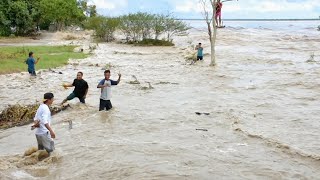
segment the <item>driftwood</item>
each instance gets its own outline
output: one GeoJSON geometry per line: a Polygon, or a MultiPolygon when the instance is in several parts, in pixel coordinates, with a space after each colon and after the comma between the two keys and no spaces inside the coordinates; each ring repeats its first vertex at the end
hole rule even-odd
{"type": "MultiPolygon", "coordinates": [[[[0,117],[0,129],[5,129],[17,126],[21,126],[32,123],[37,110],[40,104],[27,105],[23,105],[18,104],[14,105],[9,106],[1,112],[0,117]]],[[[56,114],[66,109],[71,106],[61,106],[63,107],[57,106],[52,106],[50,107],[51,113],[52,115],[56,114]]]]}

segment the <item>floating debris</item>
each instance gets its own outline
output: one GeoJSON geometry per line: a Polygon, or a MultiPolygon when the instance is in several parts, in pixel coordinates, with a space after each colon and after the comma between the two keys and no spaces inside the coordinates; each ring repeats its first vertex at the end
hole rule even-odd
{"type": "Polygon", "coordinates": [[[148,87],[143,86],[139,89],[144,90],[154,89],[151,84],[150,82],[146,82],[148,83],[148,87]]]}
{"type": "Polygon", "coordinates": [[[200,115],[204,114],[205,115],[210,115],[210,113],[206,113],[206,112],[203,113],[199,112],[195,112],[195,114],[200,115]]]}
{"type": "Polygon", "coordinates": [[[198,129],[195,130],[202,131],[209,131],[207,129],[200,128],[198,129]]]}
{"type": "Polygon", "coordinates": [[[305,62],[316,62],[314,59],[315,56],[314,53],[310,55],[310,58],[305,62]]]}
{"type": "Polygon", "coordinates": [[[73,129],[72,128],[73,123],[72,120],[70,120],[68,121],[69,125],[69,129],[73,129]]]}
{"type": "MultiPolygon", "coordinates": [[[[5,129],[10,128],[16,126],[21,126],[32,123],[37,110],[40,104],[27,105],[23,105],[17,104],[15,105],[11,105],[7,108],[2,111],[0,115],[0,129],[5,129]]],[[[71,106],[51,106],[50,108],[52,115],[54,115],[66,109],[71,106]]]]}
{"type": "Polygon", "coordinates": [[[134,81],[130,81],[129,84],[140,84],[140,83],[134,74],[133,76],[132,74],[132,78],[136,79],[134,81]]]}
{"type": "Polygon", "coordinates": [[[59,72],[54,70],[50,68],[49,67],[49,71],[53,73],[63,74],[63,73],[59,71],[59,72]]]}
{"type": "Polygon", "coordinates": [[[157,85],[161,84],[161,85],[165,84],[169,84],[178,85],[180,83],[175,83],[169,82],[161,81],[155,84],[157,85]]]}
{"type": "Polygon", "coordinates": [[[191,61],[191,63],[196,61],[197,59],[197,52],[193,51],[191,51],[187,52],[187,53],[184,57],[185,60],[187,61],[191,61]]]}

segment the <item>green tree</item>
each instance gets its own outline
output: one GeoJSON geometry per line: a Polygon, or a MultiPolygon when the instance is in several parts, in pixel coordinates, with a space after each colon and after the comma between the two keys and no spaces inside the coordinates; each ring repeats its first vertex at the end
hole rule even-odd
{"type": "Polygon", "coordinates": [[[90,17],[96,17],[98,13],[97,14],[96,5],[92,5],[88,7],[89,18],[90,17]]]}
{"type": "Polygon", "coordinates": [[[18,35],[22,35],[26,34],[31,31],[33,31],[32,21],[32,17],[30,13],[29,12],[28,7],[26,2],[22,0],[18,1],[10,2],[8,13],[9,20],[11,21],[10,26],[14,29],[14,33],[18,35]]]}
{"type": "Polygon", "coordinates": [[[154,20],[152,24],[152,28],[154,32],[155,36],[156,41],[157,40],[161,34],[165,31],[165,22],[166,16],[161,14],[158,14],[157,16],[156,14],[154,20]]]}
{"type": "Polygon", "coordinates": [[[48,21],[54,23],[56,27],[56,30],[62,30],[62,28],[66,25],[70,25],[74,24],[79,25],[81,21],[85,20],[85,16],[83,10],[78,6],[78,2],[75,0],[41,0],[40,5],[40,12],[42,16],[42,21],[44,22],[48,21]]]}
{"type": "Polygon", "coordinates": [[[123,33],[126,38],[127,43],[130,39],[134,39],[134,33],[132,29],[133,29],[132,26],[132,17],[128,15],[124,15],[119,17],[120,21],[119,28],[122,33],[123,33]]]}
{"type": "Polygon", "coordinates": [[[30,14],[32,19],[33,25],[34,26],[39,30],[41,19],[40,8],[40,0],[25,0],[26,4],[27,3],[29,14],[30,14]]]}
{"type": "Polygon", "coordinates": [[[179,20],[175,20],[175,18],[168,16],[165,18],[164,27],[164,32],[165,32],[167,37],[167,41],[172,41],[172,37],[176,35],[183,35],[187,34],[187,32],[190,28],[187,24],[179,20]]]}
{"type": "Polygon", "coordinates": [[[86,29],[90,29],[95,31],[95,36],[101,40],[108,42],[113,41],[114,39],[114,33],[118,27],[120,23],[120,22],[119,18],[104,17],[102,16],[95,16],[97,17],[92,17],[88,19],[87,24],[86,22],[84,26],[86,29]]]}
{"type": "Polygon", "coordinates": [[[8,17],[7,14],[7,10],[8,10],[7,6],[8,4],[3,1],[1,2],[0,3],[0,36],[7,36],[11,34],[11,30],[10,27],[11,21],[6,17],[8,17]]]}
{"type": "Polygon", "coordinates": [[[146,13],[138,12],[139,13],[125,15],[120,17],[120,24],[119,28],[126,37],[127,41],[131,40],[135,42],[147,39],[151,39],[152,36],[154,36],[156,40],[160,37],[159,36],[165,33],[167,37],[167,41],[172,41],[172,37],[175,35],[182,35],[186,34],[189,28],[186,23],[176,20],[172,17],[168,15],[167,16],[163,15],[150,14],[146,13]]]}
{"type": "Polygon", "coordinates": [[[84,12],[87,17],[93,17],[97,16],[97,14],[96,5],[88,5],[88,0],[78,0],[77,3],[79,8],[84,12]]]}

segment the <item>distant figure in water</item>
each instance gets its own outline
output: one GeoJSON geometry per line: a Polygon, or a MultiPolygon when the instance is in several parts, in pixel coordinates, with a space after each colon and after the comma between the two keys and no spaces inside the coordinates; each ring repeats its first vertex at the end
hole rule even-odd
{"type": "Polygon", "coordinates": [[[201,43],[199,43],[196,47],[195,49],[197,50],[197,60],[203,60],[203,48],[201,43]]]}
{"type": "Polygon", "coordinates": [[[40,58],[37,58],[36,62],[33,56],[34,54],[33,52],[29,52],[29,56],[27,60],[25,61],[27,65],[28,63],[28,71],[31,76],[36,76],[35,68],[35,64],[37,64],[39,62],[40,58]]]}
{"type": "Polygon", "coordinates": [[[72,84],[63,84],[64,89],[65,88],[72,87],[74,86],[75,87],[73,92],[65,99],[63,100],[61,104],[63,104],[68,101],[74,99],[76,96],[80,101],[81,103],[85,103],[85,101],[88,90],[89,87],[87,82],[83,79],[83,73],[78,71],[76,79],[75,78],[72,84]]]}
{"type": "Polygon", "coordinates": [[[104,73],[105,78],[98,83],[97,88],[101,88],[101,93],[100,100],[99,111],[105,110],[107,111],[111,109],[112,107],[111,100],[110,102],[111,94],[111,86],[120,84],[119,83],[121,78],[121,74],[119,72],[118,76],[119,76],[117,81],[111,80],[110,78],[110,74],[111,76],[110,70],[105,70],[104,73]]]}
{"type": "Polygon", "coordinates": [[[222,5],[223,5],[221,1],[219,0],[217,0],[217,3],[215,5],[216,10],[215,19],[217,27],[221,27],[222,25],[221,15],[222,13],[222,5]]]}
{"type": "Polygon", "coordinates": [[[50,125],[51,121],[51,112],[49,108],[49,106],[53,103],[54,99],[54,95],[51,93],[45,93],[44,95],[43,104],[40,105],[38,109],[34,118],[34,124],[32,127],[32,129],[36,128],[36,132],[35,133],[38,145],[38,150],[46,150],[49,154],[55,149],[54,147],[54,143],[53,139],[55,138],[55,134],[50,125]]]}

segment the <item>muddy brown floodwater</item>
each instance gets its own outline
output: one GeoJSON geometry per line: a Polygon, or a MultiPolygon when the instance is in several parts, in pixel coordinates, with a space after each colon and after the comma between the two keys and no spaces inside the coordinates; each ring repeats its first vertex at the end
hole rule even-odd
{"type": "Polygon", "coordinates": [[[25,73],[0,75],[0,104],[2,109],[9,104],[22,103],[29,104],[41,99],[42,94],[51,90],[55,95],[55,103],[60,103],[73,89],[65,90],[61,85],[74,79],[77,71],[82,71],[90,87],[86,106],[79,104],[77,99],[70,102],[71,108],[53,117],[53,127],[56,132],[56,151],[50,159],[29,165],[22,156],[25,150],[37,144],[33,133],[28,126],[17,127],[0,131],[0,179],[228,179],[318,179],[320,175],[320,144],[319,140],[320,118],[320,40],[318,34],[309,31],[299,32],[227,28],[219,30],[217,45],[217,67],[209,67],[209,55],[204,56],[205,61],[190,65],[183,58],[190,45],[202,42],[205,53],[209,53],[209,44],[206,32],[192,30],[188,36],[175,38],[176,47],[135,47],[118,44],[100,44],[91,57],[81,61],[71,60],[69,65],[56,69],[64,74],[59,74],[49,71],[43,71],[35,78],[31,78],[25,73]],[[121,72],[123,77],[120,84],[112,88],[114,109],[109,112],[97,112],[100,91],[95,87],[103,76],[103,70],[106,66],[110,67],[113,79],[117,80],[117,73],[121,72]],[[315,62],[306,62],[312,53],[315,53],[315,62]],[[134,74],[141,84],[132,84],[134,74]],[[73,121],[73,128],[69,129],[69,121],[73,121]]]}

